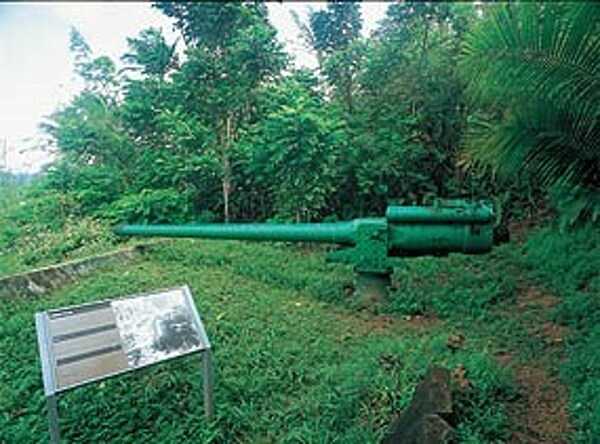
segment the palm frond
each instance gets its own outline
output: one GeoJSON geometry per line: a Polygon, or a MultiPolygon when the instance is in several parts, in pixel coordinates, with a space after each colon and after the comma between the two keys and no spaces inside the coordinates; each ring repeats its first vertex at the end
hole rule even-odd
{"type": "Polygon", "coordinates": [[[468,37],[463,48],[463,61],[461,66],[473,94],[484,100],[506,103],[509,98],[521,99],[528,96],[544,97],[567,106],[574,104],[581,106],[597,106],[600,99],[600,4],[592,3],[561,5],[528,3],[519,5],[519,10],[513,11],[507,5],[496,7],[490,20],[483,23],[468,37]]]}
{"type": "MultiPolygon", "coordinates": [[[[507,176],[521,172],[537,175],[536,179],[549,188],[560,188],[563,193],[570,191],[593,204],[600,190],[600,3],[527,4],[495,6],[490,18],[482,23],[467,39],[463,51],[461,70],[465,76],[472,96],[483,105],[497,110],[499,117],[482,125],[472,126],[466,145],[466,155],[472,163],[491,166],[498,172],[507,176]]],[[[591,212],[586,204],[578,207],[583,212],[591,212]]]]}

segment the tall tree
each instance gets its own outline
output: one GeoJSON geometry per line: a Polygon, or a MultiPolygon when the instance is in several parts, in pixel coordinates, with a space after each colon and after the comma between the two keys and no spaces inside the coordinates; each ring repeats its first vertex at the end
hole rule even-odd
{"type": "Polygon", "coordinates": [[[248,3],[156,3],[156,7],[175,20],[175,24],[182,34],[188,46],[186,52],[187,60],[176,77],[182,92],[182,101],[187,111],[213,129],[215,136],[204,145],[214,151],[220,160],[221,170],[224,217],[227,222],[231,217],[230,196],[233,190],[233,151],[243,125],[252,118],[255,95],[260,85],[275,78],[286,64],[286,56],[276,38],[276,30],[268,23],[266,7],[261,2],[248,3]]]}
{"type": "Polygon", "coordinates": [[[62,152],[77,157],[84,163],[106,163],[124,161],[124,153],[122,144],[126,142],[117,113],[117,99],[119,91],[119,80],[114,62],[106,56],[94,57],[90,48],[83,37],[76,29],[72,28],[70,48],[75,60],[75,72],[84,80],[84,90],[73,98],[69,105],[55,112],[43,128],[52,135],[62,152]]]}
{"type": "Polygon", "coordinates": [[[326,213],[331,196],[338,186],[340,157],[347,147],[346,135],[342,119],[326,106],[323,97],[310,86],[316,84],[316,78],[312,74],[305,71],[297,71],[282,81],[268,88],[262,95],[263,117],[252,128],[244,142],[250,154],[250,159],[247,167],[254,179],[254,184],[273,197],[275,216],[296,221],[311,220],[326,213]]]}
{"type": "Polygon", "coordinates": [[[366,213],[382,212],[389,201],[421,202],[432,195],[451,196],[462,193],[461,186],[455,178],[457,170],[455,163],[467,117],[463,88],[456,69],[461,41],[472,10],[470,5],[445,5],[406,2],[391,4],[381,25],[363,49],[362,62],[355,81],[360,87],[355,94],[356,107],[349,121],[353,137],[353,148],[350,152],[346,175],[355,180],[346,191],[359,196],[358,202],[366,213]]]}
{"type": "Polygon", "coordinates": [[[176,51],[177,41],[172,44],[168,44],[160,30],[155,28],[148,28],[140,32],[139,37],[127,38],[127,43],[130,51],[122,56],[122,60],[129,65],[129,69],[137,71],[149,77],[164,80],[168,72],[177,67],[178,59],[176,51]]]}
{"type": "Polygon", "coordinates": [[[177,42],[169,45],[159,29],[149,28],[141,31],[137,37],[127,38],[128,50],[121,58],[125,65],[124,72],[133,73],[133,76],[128,76],[124,86],[125,95],[121,110],[123,119],[126,123],[131,134],[142,148],[153,148],[166,142],[160,138],[163,134],[160,126],[160,118],[163,112],[175,106],[172,82],[168,82],[168,77],[178,66],[178,57],[176,51],[177,42]]]}
{"type": "Polygon", "coordinates": [[[102,56],[94,57],[91,49],[79,31],[73,27],[70,32],[70,50],[74,57],[75,72],[84,82],[85,90],[101,97],[103,101],[107,102],[116,103],[120,80],[117,72],[115,63],[107,56],[102,56]]]}
{"type": "Polygon", "coordinates": [[[309,18],[310,22],[310,28],[314,37],[314,49],[329,54],[333,52],[345,49],[356,39],[360,36],[360,32],[362,28],[362,22],[360,8],[360,3],[347,1],[334,0],[328,2],[325,10],[312,11],[309,18]]]}
{"type": "Polygon", "coordinates": [[[118,100],[121,88],[120,79],[113,61],[105,56],[94,57],[91,49],[81,34],[72,28],[70,48],[75,60],[75,71],[84,82],[84,90],[74,97],[69,104],[55,111],[42,127],[51,137],[59,150],[59,161],[49,169],[49,184],[63,192],[74,191],[83,208],[87,211],[108,203],[126,188],[131,176],[128,166],[132,156],[132,141],[126,131],[120,117],[118,100]]]}
{"type": "Polygon", "coordinates": [[[296,17],[296,22],[300,27],[305,39],[316,53],[321,71],[329,83],[334,97],[344,104],[346,111],[351,113],[353,108],[353,97],[357,89],[356,78],[363,60],[364,46],[360,39],[362,26],[361,7],[360,2],[342,1],[337,0],[327,2],[326,8],[321,10],[311,10],[308,25],[304,24],[296,17]]]}

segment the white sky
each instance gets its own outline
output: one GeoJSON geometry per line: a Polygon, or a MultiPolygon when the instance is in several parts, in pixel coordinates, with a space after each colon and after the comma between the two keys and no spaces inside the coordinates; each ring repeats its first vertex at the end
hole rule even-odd
{"type": "MultiPolygon", "coordinates": [[[[126,52],[126,37],[136,36],[142,29],[152,26],[162,28],[168,41],[174,41],[177,35],[172,29],[171,21],[148,3],[117,3],[65,3],[0,3],[0,168],[3,167],[2,149],[6,140],[8,148],[7,165],[10,170],[34,172],[50,160],[50,155],[32,147],[41,135],[37,125],[61,104],[67,103],[80,87],[73,74],[72,58],[69,52],[69,31],[71,26],[75,26],[85,38],[95,55],[107,55],[118,63],[121,55],[126,52]]],[[[268,3],[270,18],[288,52],[295,55],[297,65],[314,67],[316,63],[313,56],[304,49],[298,36],[299,32],[289,12],[293,9],[305,18],[309,7],[316,9],[324,7],[324,3],[307,3],[297,2],[281,3],[268,3]]],[[[362,4],[364,34],[368,36],[383,16],[388,3],[380,2],[367,2],[362,4]]]]}

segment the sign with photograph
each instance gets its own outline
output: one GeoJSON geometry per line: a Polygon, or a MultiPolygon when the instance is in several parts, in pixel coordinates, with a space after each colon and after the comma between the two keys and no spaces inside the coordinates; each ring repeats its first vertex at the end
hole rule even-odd
{"type": "Polygon", "coordinates": [[[35,315],[45,394],[48,399],[52,433],[54,419],[58,435],[58,419],[52,417],[52,411],[56,409],[56,394],[82,385],[177,357],[199,352],[204,355],[205,400],[207,415],[212,415],[212,373],[209,341],[194,303],[189,287],[185,286],[157,292],[51,310],[35,315]]]}

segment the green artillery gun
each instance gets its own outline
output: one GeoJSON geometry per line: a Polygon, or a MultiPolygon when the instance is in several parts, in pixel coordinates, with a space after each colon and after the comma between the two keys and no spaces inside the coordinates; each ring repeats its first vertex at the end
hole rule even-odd
{"type": "Polygon", "coordinates": [[[494,243],[494,210],[485,202],[469,202],[462,200],[437,201],[433,206],[388,206],[385,218],[366,218],[343,222],[321,223],[274,224],[245,223],[170,225],[120,225],[114,231],[121,236],[143,236],[193,238],[258,241],[311,242],[338,244],[341,248],[328,253],[327,260],[353,265],[356,277],[356,289],[360,296],[370,299],[379,299],[384,296],[391,282],[390,277],[399,258],[433,255],[444,256],[453,252],[468,254],[482,254],[490,251],[494,243]]]}

